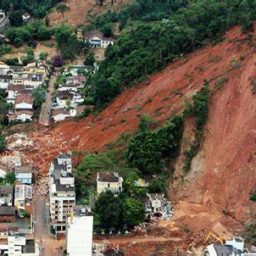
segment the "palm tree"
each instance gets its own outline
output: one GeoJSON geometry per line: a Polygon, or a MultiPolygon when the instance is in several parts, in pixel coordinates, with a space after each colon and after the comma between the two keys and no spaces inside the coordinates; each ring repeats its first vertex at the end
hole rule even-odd
{"type": "Polygon", "coordinates": [[[56,6],[56,10],[57,12],[62,14],[63,18],[64,21],[64,17],[65,13],[66,12],[70,11],[70,8],[66,5],[64,3],[60,3],[56,6]]]}

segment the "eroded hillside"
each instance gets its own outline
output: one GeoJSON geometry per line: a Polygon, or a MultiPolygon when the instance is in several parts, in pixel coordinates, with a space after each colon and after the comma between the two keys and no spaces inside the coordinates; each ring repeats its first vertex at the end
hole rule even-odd
{"type": "MultiPolygon", "coordinates": [[[[216,45],[206,47],[171,64],[162,71],[152,76],[144,83],[126,91],[118,97],[101,113],[97,117],[91,116],[79,122],[64,122],[49,130],[39,130],[31,133],[34,147],[27,157],[40,167],[40,172],[46,172],[50,161],[60,150],[72,150],[82,152],[102,151],[107,144],[114,141],[123,133],[135,131],[137,127],[140,116],[146,113],[162,123],[174,113],[182,111],[193,94],[201,88],[205,79],[210,80],[210,88],[214,93],[210,103],[209,119],[205,131],[204,138],[200,152],[193,161],[191,170],[185,176],[181,165],[177,167],[174,185],[170,191],[170,197],[175,203],[175,223],[179,226],[185,225],[189,230],[199,234],[202,239],[209,231],[214,231],[219,234],[234,232],[242,227],[241,223],[251,217],[253,206],[249,200],[249,195],[252,189],[256,184],[255,152],[256,134],[256,108],[255,101],[256,57],[253,34],[241,34],[240,28],[236,27],[227,34],[222,42],[216,45]]],[[[168,223],[160,223],[160,228],[173,230],[173,222],[168,223]]]]}
{"type": "Polygon", "coordinates": [[[100,14],[112,9],[113,10],[118,10],[121,6],[131,1],[127,0],[119,0],[113,1],[113,6],[111,6],[111,0],[105,1],[105,2],[102,7],[96,5],[97,1],[95,0],[66,0],[65,3],[69,8],[70,9],[69,11],[65,13],[64,18],[61,13],[57,13],[54,9],[53,11],[49,16],[49,20],[51,25],[55,25],[63,22],[63,20],[68,23],[74,26],[81,25],[87,23],[91,18],[95,17],[100,14]]]}

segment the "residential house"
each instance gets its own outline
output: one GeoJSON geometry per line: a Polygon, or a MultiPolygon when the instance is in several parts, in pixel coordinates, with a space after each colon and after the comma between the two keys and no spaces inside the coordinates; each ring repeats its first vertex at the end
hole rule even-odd
{"type": "Polygon", "coordinates": [[[38,256],[40,255],[39,246],[32,237],[27,235],[15,232],[9,231],[8,231],[6,235],[3,237],[1,237],[0,246],[0,255],[17,256],[38,256]]]}
{"type": "Polygon", "coordinates": [[[0,222],[4,222],[2,223],[9,222],[7,223],[11,222],[14,222],[15,220],[16,210],[14,206],[1,206],[0,209],[0,222]]]}
{"type": "Polygon", "coordinates": [[[28,22],[31,18],[30,14],[26,12],[26,14],[25,12],[22,16],[23,22],[28,22]]]}
{"type": "Polygon", "coordinates": [[[9,185],[1,185],[0,188],[0,209],[1,207],[2,206],[12,206],[13,204],[13,186],[9,185]]]}
{"type": "Polygon", "coordinates": [[[12,75],[4,74],[6,75],[0,74],[0,89],[2,89],[7,90],[8,86],[12,79],[12,75]]]}
{"type": "Polygon", "coordinates": [[[33,112],[33,98],[31,95],[27,94],[19,94],[21,95],[17,95],[15,100],[15,104],[14,108],[15,108],[16,119],[20,121],[24,122],[27,120],[31,121],[32,120],[33,112]]]}
{"type": "Polygon", "coordinates": [[[66,238],[67,248],[67,255],[70,256],[90,256],[92,255],[93,237],[93,216],[87,216],[81,212],[75,212],[71,214],[72,215],[68,218],[67,229],[67,234],[66,238]]]}
{"type": "Polygon", "coordinates": [[[71,115],[70,111],[64,108],[61,108],[57,109],[53,109],[52,112],[52,117],[55,122],[56,122],[62,121],[69,117],[71,117],[71,115]]]}
{"type": "Polygon", "coordinates": [[[64,108],[68,106],[69,105],[71,105],[71,101],[72,103],[74,97],[74,93],[67,91],[59,91],[56,96],[56,101],[59,107],[64,108]]]}
{"type": "Polygon", "coordinates": [[[66,154],[61,154],[56,158],[52,162],[49,171],[49,187],[50,209],[50,221],[51,225],[54,230],[57,237],[61,237],[61,236],[65,235],[66,231],[67,218],[71,213],[75,204],[75,185],[74,176],[72,172],[72,163],[71,154],[65,153],[66,154]]]}
{"type": "Polygon", "coordinates": [[[118,172],[104,172],[100,173],[97,173],[97,194],[108,191],[108,190],[114,193],[114,194],[122,192],[123,187],[122,189],[123,178],[119,176],[118,172]]]}
{"type": "Polygon", "coordinates": [[[10,70],[10,66],[9,66],[4,63],[0,63],[0,75],[7,75],[10,70]]]}
{"type": "Polygon", "coordinates": [[[16,180],[22,184],[27,184],[31,185],[32,184],[33,174],[34,171],[32,166],[28,165],[26,166],[20,166],[15,168],[15,172],[16,180]]]}
{"type": "Polygon", "coordinates": [[[114,42],[113,38],[110,38],[104,37],[103,33],[99,31],[95,30],[85,34],[85,42],[88,42],[92,48],[106,48],[110,45],[113,45],[114,43],[114,42]]]}
{"type": "Polygon", "coordinates": [[[15,196],[14,205],[19,209],[21,209],[25,210],[26,208],[26,206],[31,206],[32,200],[32,194],[33,188],[32,190],[32,185],[18,184],[16,184],[15,187],[15,196]]]}
{"type": "Polygon", "coordinates": [[[15,102],[16,96],[24,92],[25,87],[23,86],[25,85],[15,84],[9,84],[7,88],[7,103],[10,103],[15,104],[15,102]]]}

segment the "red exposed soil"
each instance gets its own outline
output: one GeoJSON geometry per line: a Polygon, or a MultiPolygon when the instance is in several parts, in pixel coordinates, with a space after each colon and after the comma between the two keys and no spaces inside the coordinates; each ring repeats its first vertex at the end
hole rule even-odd
{"type": "MultiPolygon", "coordinates": [[[[239,222],[248,220],[250,212],[253,206],[249,201],[249,195],[256,182],[256,111],[255,96],[251,89],[251,81],[256,77],[256,56],[253,44],[248,40],[247,35],[242,35],[239,28],[235,28],[226,35],[225,40],[217,45],[206,47],[182,59],[177,61],[151,77],[143,84],[127,90],[114,100],[112,104],[96,117],[91,117],[79,122],[69,121],[58,125],[51,130],[44,133],[40,131],[32,133],[32,138],[36,143],[37,147],[33,159],[40,167],[41,171],[46,171],[50,160],[61,150],[71,150],[89,152],[102,150],[109,143],[114,141],[123,133],[134,131],[137,127],[140,114],[148,114],[160,122],[166,121],[173,113],[180,112],[184,109],[185,102],[197,91],[201,88],[205,79],[209,80],[211,89],[215,91],[216,87],[216,81],[224,77],[228,80],[218,89],[211,100],[209,118],[201,151],[193,161],[191,170],[187,177],[182,177],[183,182],[171,196],[172,200],[176,201],[175,212],[175,222],[177,226],[183,227],[204,237],[210,231],[228,235],[230,231],[234,232],[241,227],[239,222]]],[[[170,223],[163,227],[168,230],[170,223]]],[[[181,174],[180,170],[176,170],[181,174]]]]}

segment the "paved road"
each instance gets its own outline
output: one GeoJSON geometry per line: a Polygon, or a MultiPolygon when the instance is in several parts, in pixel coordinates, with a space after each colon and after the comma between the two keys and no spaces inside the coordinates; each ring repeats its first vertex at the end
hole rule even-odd
{"type": "Polygon", "coordinates": [[[3,32],[4,28],[6,27],[9,22],[9,20],[5,13],[4,12],[0,12],[0,17],[1,15],[0,22],[0,32],[3,32]]]}
{"type": "Polygon", "coordinates": [[[48,90],[45,97],[45,101],[42,105],[40,114],[39,119],[39,123],[44,126],[49,126],[50,122],[50,114],[52,102],[52,95],[54,94],[55,90],[55,85],[56,79],[58,74],[54,72],[50,79],[49,83],[48,90]]]}
{"type": "Polygon", "coordinates": [[[39,243],[40,249],[40,256],[60,255],[64,255],[63,254],[62,252],[65,246],[65,240],[56,240],[53,236],[49,234],[49,208],[48,206],[46,197],[42,196],[37,191],[34,196],[34,203],[33,201],[34,210],[33,208],[35,225],[34,229],[36,241],[39,243]]]}

